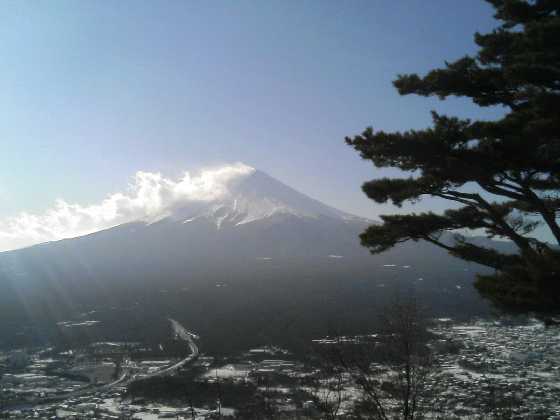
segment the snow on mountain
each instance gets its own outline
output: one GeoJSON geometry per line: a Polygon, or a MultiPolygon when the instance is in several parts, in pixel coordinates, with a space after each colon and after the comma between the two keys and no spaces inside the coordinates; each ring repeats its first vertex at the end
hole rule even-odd
{"type": "Polygon", "coordinates": [[[186,224],[202,219],[212,221],[218,229],[224,226],[239,226],[276,216],[289,215],[301,218],[317,219],[323,217],[346,221],[364,220],[326,205],[303,194],[291,188],[261,171],[253,169],[231,180],[227,187],[227,191],[218,198],[210,201],[190,203],[175,210],[169,217],[172,220],[186,224]]]}
{"type": "MultiPolygon", "coordinates": [[[[201,266],[215,259],[231,261],[264,257],[285,258],[303,258],[335,256],[365,256],[367,252],[360,244],[358,236],[371,222],[333,208],[303,194],[262,172],[242,164],[238,164],[224,176],[216,176],[219,170],[208,171],[190,181],[175,185],[163,195],[158,188],[149,189],[158,198],[147,201],[158,203],[170,195],[184,198],[169,200],[169,205],[158,205],[161,215],[137,218],[115,226],[85,235],[36,245],[29,248],[3,253],[7,257],[0,261],[0,272],[13,266],[12,262],[29,258],[42,260],[39,264],[70,264],[86,261],[93,272],[95,267],[112,268],[116,273],[124,268],[131,271],[186,264],[201,266]]],[[[31,264],[18,262],[19,270],[32,277],[31,264]]]]}
{"type": "MultiPolygon", "coordinates": [[[[289,318],[304,324],[307,318],[310,333],[315,334],[316,320],[327,323],[331,319],[358,324],[370,319],[371,303],[383,300],[391,290],[417,288],[433,302],[446,306],[451,292],[464,303],[459,308],[475,308],[479,298],[465,287],[457,289],[455,284],[468,285],[473,276],[468,265],[431,244],[410,242],[398,246],[384,254],[372,256],[360,243],[359,235],[372,222],[340,211],[302,194],[258,170],[238,165],[226,171],[215,170],[177,183],[150,175],[137,191],[125,200],[133,216],[120,219],[118,225],[103,228],[89,234],[0,253],[0,318],[41,322],[48,327],[88,310],[127,309],[109,316],[108,326],[125,314],[150,318],[172,313],[188,321],[209,341],[220,347],[226,342],[260,336],[263,326],[282,335],[289,318]],[[454,287],[444,287],[448,278],[454,287]]],[[[10,323],[0,323],[0,336],[6,336],[10,323]]],[[[109,201],[118,204],[124,197],[120,195],[109,201]]],[[[145,335],[144,324],[135,331],[145,335]]],[[[116,327],[115,334],[123,333],[116,327]]]]}

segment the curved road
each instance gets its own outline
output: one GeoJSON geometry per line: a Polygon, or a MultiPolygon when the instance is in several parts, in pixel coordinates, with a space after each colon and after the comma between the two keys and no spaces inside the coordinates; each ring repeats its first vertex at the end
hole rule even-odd
{"type": "Polygon", "coordinates": [[[167,374],[173,373],[185,365],[195,360],[199,355],[199,351],[198,347],[194,341],[194,338],[198,338],[197,335],[185,329],[180,323],[173,319],[169,319],[173,330],[176,337],[186,341],[190,349],[191,353],[187,357],[172,365],[158,370],[146,375],[133,375],[129,377],[130,373],[125,371],[122,376],[112,383],[101,386],[100,390],[113,388],[111,387],[126,385],[137,379],[149,378],[159,376],[163,376],[167,374]]]}
{"type": "Polygon", "coordinates": [[[136,374],[131,376],[129,370],[125,368],[123,373],[118,379],[113,382],[95,387],[79,389],[75,391],[62,395],[44,398],[40,398],[36,401],[30,403],[33,405],[40,404],[44,402],[53,402],[81,396],[107,390],[119,386],[125,386],[137,379],[151,378],[157,376],[162,376],[173,373],[185,365],[195,360],[199,355],[199,351],[198,347],[194,341],[198,336],[184,328],[180,323],[173,319],[169,319],[175,336],[187,342],[191,352],[187,357],[170,366],[158,370],[147,375],[141,375],[136,374]]]}
{"type": "Polygon", "coordinates": [[[195,334],[188,331],[178,322],[172,319],[169,319],[172,325],[175,335],[182,340],[186,341],[191,351],[190,355],[173,365],[159,370],[143,377],[144,378],[159,376],[165,375],[174,372],[188,363],[195,360],[199,355],[199,351],[198,347],[194,341],[194,338],[198,338],[195,334]]]}

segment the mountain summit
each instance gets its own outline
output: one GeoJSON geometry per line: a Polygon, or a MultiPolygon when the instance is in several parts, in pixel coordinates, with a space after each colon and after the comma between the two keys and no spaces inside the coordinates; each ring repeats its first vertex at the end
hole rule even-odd
{"type": "Polygon", "coordinates": [[[126,191],[114,192],[96,203],[84,205],[59,199],[54,205],[40,213],[31,214],[25,213],[0,219],[0,250],[11,250],[64,239],[75,238],[134,222],[153,224],[165,219],[188,223],[194,221],[213,220],[216,227],[235,226],[289,214],[309,218],[326,217],[352,219],[351,216],[327,206],[300,193],[250,166],[240,163],[205,168],[197,172],[184,172],[181,177],[174,179],[157,172],[137,171],[126,191]]]}
{"type": "Polygon", "coordinates": [[[240,175],[229,182],[226,191],[216,199],[202,202],[192,202],[173,211],[170,218],[183,223],[191,223],[201,219],[212,220],[218,229],[224,226],[239,226],[277,217],[292,216],[303,218],[319,219],[324,217],[344,221],[359,220],[359,218],[326,205],[299,192],[259,170],[253,169],[244,174],[240,175]]]}
{"type": "Polygon", "coordinates": [[[182,270],[186,267],[205,270],[207,265],[215,266],[215,260],[227,266],[226,262],[253,261],[260,259],[326,257],[330,255],[343,256],[365,256],[368,252],[360,246],[358,235],[368,225],[368,221],[333,208],[303,194],[262,172],[243,164],[237,164],[220,169],[207,171],[191,179],[187,174],[178,184],[152,177],[142,184],[134,199],[148,203],[157,209],[151,215],[83,236],[40,244],[24,249],[0,253],[0,271],[10,278],[14,273],[35,282],[47,272],[49,277],[60,271],[62,276],[80,271],[85,264],[94,278],[100,274],[129,272],[145,278],[146,271],[182,270]]]}

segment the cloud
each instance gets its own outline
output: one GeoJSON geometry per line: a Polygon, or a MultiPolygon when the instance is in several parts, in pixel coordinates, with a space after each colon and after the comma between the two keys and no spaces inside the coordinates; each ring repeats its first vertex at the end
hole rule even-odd
{"type": "Polygon", "coordinates": [[[255,169],[240,163],[203,170],[194,176],[187,172],[178,180],[173,180],[156,173],[139,171],[135,175],[127,192],[121,192],[112,194],[98,204],[89,205],[71,204],[61,199],[57,200],[54,206],[42,214],[21,213],[17,216],[0,219],[0,251],[15,249],[39,243],[84,235],[129,222],[141,220],[151,222],[158,220],[168,215],[176,208],[192,202],[215,200],[228,193],[228,185],[234,179],[252,173],[255,169]]]}

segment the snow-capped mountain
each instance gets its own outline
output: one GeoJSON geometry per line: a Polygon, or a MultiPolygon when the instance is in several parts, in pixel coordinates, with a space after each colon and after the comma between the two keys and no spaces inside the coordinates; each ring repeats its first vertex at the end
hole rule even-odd
{"type": "Polygon", "coordinates": [[[191,203],[187,206],[176,209],[168,218],[185,223],[190,223],[202,219],[213,222],[218,229],[224,226],[239,226],[280,216],[290,216],[315,219],[325,217],[338,220],[351,221],[366,221],[326,205],[303,194],[291,188],[258,170],[252,169],[249,173],[241,175],[230,182],[227,186],[227,190],[220,198],[207,202],[191,203]]]}
{"type": "Polygon", "coordinates": [[[0,253],[0,274],[5,278],[18,278],[35,283],[45,276],[52,277],[53,272],[64,278],[67,274],[79,272],[85,268],[94,278],[103,279],[110,274],[113,282],[119,281],[116,273],[131,272],[141,277],[152,271],[182,270],[187,266],[205,271],[207,264],[214,268],[217,260],[222,264],[278,258],[301,258],[337,256],[367,256],[368,252],[360,246],[358,235],[371,222],[328,206],[301,193],[260,171],[245,166],[241,174],[221,184],[219,193],[203,199],[191,199],[169,208],[160,217],[138,220],[80,237],[46,243],[19,250],[0,253]]]}
{"type": "Polygon", "coordinates": [[[283,336],[282,323],[286,317],[297,317],[297,325],[303,329],[307,318],[311,332],[317,322],[333,316],[359,324],[370,318],[372,303],[387,298],[395,288],[417,288],[440,307],[446,307],[450,293],[455,294],[453,308],[480,308],[480,300],[470,285],[473,275],[470,266],[425,243],[406,243],[384,254],[372,256],[360,245],[359,234],[372,222],[340,211],[300,193],[260,171],[250,169],[222,184],[220,194],[207,194],[172,205],[159,217],[134,221],[80,237],[42,244],[19,250],[0,253],[0,334],[18,323],[5,320],[31,319],[47,326],[81,313],[129,308],[135,316],[170,314],[221,345],[224,334],[253,337],[257,328],[271,329],[283,336]]]}

